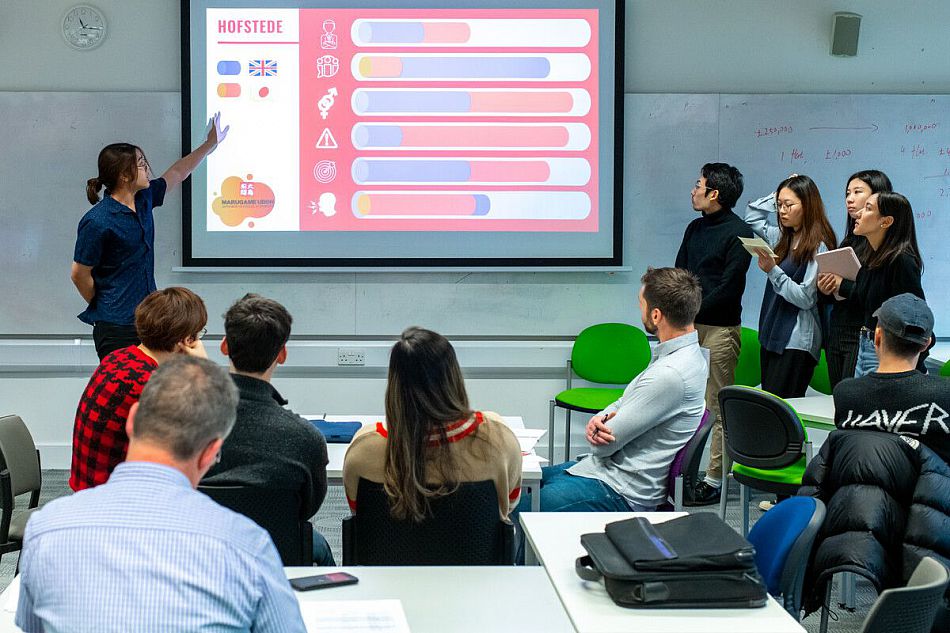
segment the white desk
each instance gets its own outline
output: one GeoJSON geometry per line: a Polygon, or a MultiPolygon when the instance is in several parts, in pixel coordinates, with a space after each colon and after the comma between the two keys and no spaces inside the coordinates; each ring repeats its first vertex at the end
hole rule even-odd
{"type": "MultiPolygon", "coordinates": [[[[345,571],[359,577],[359,584],[305,592],[295,592],[300,602],[395,599],[400,600],[412,633],[475,633],[490,632],[545,633],[568,633],[574,630],[543,569],[536,567],[350,567],[335,568],[295,567],[285,569],[289,578],[341,571],[345,571]]],[[[20,631],[14,624],[16,604],[8,605],[18,590],[19,580],[18,576],[0,598],[0,633],[20,631]]]]}
{"type": "Polygon", "coordinates": [[[652,522],[660,522],[681,516],[686,513],[521,513],[520,518],[527,540],[545,569],[578,633],[606,633],[635,631],[642,633],[804,633],[804,629],[771,596],[766,607],[752,609],[629,609],[617,606],[608,595],[602,583],[584,581],[575,574],[575,560],[586,553],[580,543],[580,534],[602,531],[607,523],[639,516],[645,517],[652,522]]]}
{"type": "MultiPolygon", "coordinates": [[[[572,632],[573,628],[544,571],[537,567],[344,567],[338,569],[356,575],[360,579],[357,585],[297,593],[299,601],[391,599],[401,600],[412,633],[454,633],[498,631],[522,633],[535,632],[572,632]]],[[[287,568],[288,578],[328,572],[325,568],[305,568],[287,568]]]]}
{"type": "MultiPolygon", "coordinates": [[[[522,489],[531,491],[531,511],[540,511],[540,494],[533,494],[540,490],[541,472],[541,459],[536,454],[524,455],[522,469],[522,489]]],[[[327,468],[328,485],[343,485],[343,466],[345,454],[350,444],[336,443],[327,443],[329,462],[327,468]]],[[[309,419],[321,418],[330,421],[360,421],[364,427],[374,425],[379,421],[383,421],[386,416],[378,415],[335,415],[315,416],[303,416],[309,419]]],[[[521,416],[501,416],[506,424],[513,429],[525,428],[521,416]]]]}
{"type": "Polygon", "coordinates": [[[822,394],[795,398],[787,398],[786,401],[797,411],[805,427],[831,431],[835,429],[834,417],[835,413],[833,396],[822,394]]]}

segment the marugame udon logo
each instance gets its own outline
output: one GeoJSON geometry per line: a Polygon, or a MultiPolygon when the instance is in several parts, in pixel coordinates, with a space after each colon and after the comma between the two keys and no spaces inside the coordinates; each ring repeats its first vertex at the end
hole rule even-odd
{"type": "MultiPolygon", "coordinates": [[[[248,174],[245,180],[236,176],[227,177],[222,183],[219,197],[215,198],[212,204],[212,210],[226,226],[233,227],[239,226],[243,221],[266,217],[274,208],[275,198],[273,190],[267,185],[261,182],[254,182],[252,174],[248,174]]],[[[254,224],[251,220],[247,228],[253,228],[254,224]]]]}

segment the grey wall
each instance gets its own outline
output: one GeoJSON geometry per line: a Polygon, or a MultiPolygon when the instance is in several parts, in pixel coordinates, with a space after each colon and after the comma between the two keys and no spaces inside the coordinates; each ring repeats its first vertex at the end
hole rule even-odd
{"type": "MultiPolygon", "coordinates": [[[[945,35],[950,19],[950,4],[942,0],[792,0],[627,0],[626,92],[772,93],[779,92],[810,93],[942,93],[950,91],[950,75],[946,71],[946,60],[950,58],[950,41],[945,35]],[[831,15],[837,11],[852,11],[863,15],[859,55],[851,59],[830,57],[831,15]]],[[[97,50],[84,53],[71,51],[61,40],[59,21],[75,0],[1,0],[0,5],[0,54],[9,62],[0,75],[0,90],[111,91],[175,91],[179,89],[179,0],[97,0],[92,3],[105,10],[110,26],[109,40],[97,50]]]]}
{"type": "MultiPolygon", "coordinates": [[[[950,57],[950,1],[898,2],[891,0],[628,0],[627,24],[626,91],[648,93],[950,93],[946,62],[950,57]],[[831,15],[836,11],[854,11],[864,16],[858,57],[844,60],[829,56],[831,15]]],[[[110,25],[109,39],[98,50],[82,53],[69,50],[60,36],[60,21],[67,8],[79,0],[0,0],[0,57],[6,61],[0,77],[0,91],[179,91],[179,0],[90,0],[105,11],[110,25]]],[[[523,319],[551,319],[555,323],[538,334],[551,335],[575,331],[580,323],[623,317],[636,322],[632,304],[622,305],[626,297],[633,298],[639,271],[628,275],[509,274],[369,276],[344,280],[343,286],[355,288],[339,299],[357,304],[367,294],[419,292],[434,300],[424,315],[430,325],[450,333],[502,335],[511,330],[523,331],[523,319]],[[485,325],[484,332],[454,331],[444,309],[448,302],[454,309],[490,296],[501,303],[528,295],[563,298],[559,314],[525,305],[485,325]],[[615,305],[589,304],[590,297],[616,296],[615,305]]],[[[76,376],[23,375],[0,377],[1,409],[20,412],[45,446],[66,448],[83,379],[76,376]]],[[[470,381],[476,405],[525,416],[529,425],[544,426],[547,399],[560,383],[547,375],[516,380],[481,378],[470,381]]],[[[278,378],[302,411],[380,408],[352,404],[380,394],[380,382],[342,376],[338,378],[278,378]]],[[[23,202],[6,200],[0,203],[60,209],[71,225],[85,206],[81,197],[73,206],[44,196],[44,184],[20,174],[23,202]]],[[[43,292],[72,292],[60,279],[47,288],[23,288],[12,275],[0,275],[0,295],[7,301],[42,301],[43,292]]],[[[221,284],[210,314],[219,314],[224,301],[262,283],[256,279],[225,277],[207,278],[203,283],[221,284]]],[[[382,313],[355,334],[392,334],[406,323],[404,314],[391,314],[381,305],[382,313]]],[[[164,270],[178,264],[176,223],[158,223],[158,243],[165,245],[164,270]]],[[[288,296],[335,283],[329,275],[295,275],[286,291],[288,296]]],[[[0,165],[17,166],[17,149],[0,143],[0,165]]],[[[179,138],[172,136],[166,146],[148,151],[171,156],[178,150],[179,138]]],[[[684,174],[684,206],[693,176],[684,174]]],[[[267,288],[278,287],[280,279],[266,279],[267,288]]],[[[171,281],[187,283],[188,277],[167,277],[171,281]]],[[[174,202],[164,213],[178,213],[174,202]]],[[[100,145],[90,142],[93,156],[100,145]]],[[[82,141],[81,124],[74,133],[82,141]]]]}

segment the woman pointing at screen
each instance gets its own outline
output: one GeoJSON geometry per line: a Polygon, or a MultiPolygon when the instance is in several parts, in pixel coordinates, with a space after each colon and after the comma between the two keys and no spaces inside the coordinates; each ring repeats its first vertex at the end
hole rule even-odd
{"type": "Polygon", "coordinates": [[[134,311],[139,302],[156,288],[154,276],[154,223],[152,209],[163,204],[166,193],[178,186],[226,137],[230,126],[221,128],[219,112],[209,119],[209,130],[205,141],[191,153],[178,160],[157,179],[152,179],[150,166],[141,148],[128,143],[114,143],[103,148],[98,155],[98,176],[87,180],[86,195],[93,207],[86,212],[79,223],[70,278],[89,305],[77,318],[93,326],[93,336],[99,360],[112,351],[139,343],[134,324],[134,311]],[[98,191],[104,187],[104,197],[100,200],[98,191]]]}

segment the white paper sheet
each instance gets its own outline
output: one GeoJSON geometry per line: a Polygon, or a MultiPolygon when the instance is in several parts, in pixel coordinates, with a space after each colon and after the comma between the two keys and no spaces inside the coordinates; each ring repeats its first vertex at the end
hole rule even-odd
{"type": "Polygon", "coordinates": [[[538,441],[542,437],[546,434],[546,430],[521,428],[522,429],[512,429],[519,442],[520,447],[523,454],[529,454],[533,452],[538,441]]]}
{"type": "Polygon", "coordinates": [[[754,257],[757,257],[757,250],[763,250],[774,258],[776,256],[771,247],[767,242],[760,237],[746,238],[740,236],[738,239],[743,243],[743,247],[754,257]]]}
{"type": "Polygon", "coordinates": [[[383,600],[302,601],[300,605],[304,623],[309,633],[411,633],[400,600],[390,599],[383,600]]]}

